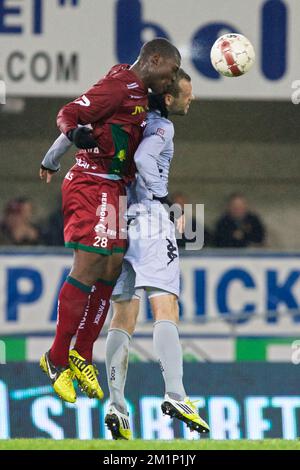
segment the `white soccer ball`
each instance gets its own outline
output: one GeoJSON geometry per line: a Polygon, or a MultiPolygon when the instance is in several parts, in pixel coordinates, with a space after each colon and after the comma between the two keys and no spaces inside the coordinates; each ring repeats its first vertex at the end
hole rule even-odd
{"type": "Polygon", "coordinates": [[[211,62],[216,71],[227,77],[236,77],[247,73],[253,65],[255,61],[255,51],[250,41],[245,36],[234,33],[226,34],[217,39],[211,50],[211,62]]]}

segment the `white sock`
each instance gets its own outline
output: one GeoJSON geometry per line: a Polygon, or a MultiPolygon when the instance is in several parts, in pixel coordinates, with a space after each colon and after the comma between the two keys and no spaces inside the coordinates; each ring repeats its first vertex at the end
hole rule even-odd
{"type": "Polygon", "coordinates": [[[177,325],[173,322],[168,320],[161,320],[154,323],[153,339],[154,351],[159,360],[165,384],[165,392],[172,398],[176,400],[183,400],[186,395],[183,383],[183,363],[182,352],[177,325]]]}
{"type": "Polygon", "coordinates": [[[125,400],[124,391],[128,367],[129,345],[131,337],[125,330],[119,329],[109,329],[106,342],[106,365],[107,377],[110,394],[110,403],[114,405],[117,409],[119,411],[125,414],[127,413],[127,409],[125,400]]]}

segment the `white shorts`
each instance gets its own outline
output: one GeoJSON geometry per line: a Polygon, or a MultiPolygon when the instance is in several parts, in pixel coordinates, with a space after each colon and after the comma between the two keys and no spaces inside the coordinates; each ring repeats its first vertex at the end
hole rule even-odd
{"type": "Polygon", "coordinates": [[[158,295],[169,293],[179,296],[180,281],[179,258],[174,225],[169,219],[166,211],[160,203],[151,204],[151,211],[138,215],[130,225],[128,232],[129,246],[124,259],[121,274],[114,289],[112,298],[115,302],[120,295],[124,301],[140,295],[138,289],[142,288],[146,290],[149,296],[158,295]]]}

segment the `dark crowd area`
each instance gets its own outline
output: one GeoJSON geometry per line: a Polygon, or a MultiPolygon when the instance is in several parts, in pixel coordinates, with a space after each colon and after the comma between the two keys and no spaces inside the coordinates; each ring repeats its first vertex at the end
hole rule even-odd
{"type": "MultiPolygon", "coordinates": [[[[37,220],[35,213],[36,209],[33,200],[20,196],[8,201],[1,216],[0,227],[0,246],[34,246],[38,245],[47,246],[64,246],[63,229],[63,217],[59,204],[46,220],[37,220]]],[[[250,208],[246,197],[241,193],[234,193],[229,195],[224,211],[217,219],[213,227],[204,226],[204,247],[230,248],[265,247],[267,235],[265,225],[254,209],[250,208]]],[[[178,192],[171,197],[171,202],[180,206],[183,211],[188,203],[188,199],[184,193],[178,192]]],[[[178,235],[178,248],[185,248],[186,243],[194,241],[187,238],[183,233],[183,237],[178,235]]],[[[193,216],[186,215],[187,222],[190,222],[194,232],[197,221],[193,216]]]]}

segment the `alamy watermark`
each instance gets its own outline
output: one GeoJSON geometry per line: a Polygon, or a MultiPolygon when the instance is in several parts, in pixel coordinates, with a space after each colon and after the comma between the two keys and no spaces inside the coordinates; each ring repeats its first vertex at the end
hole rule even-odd
{"type": "Polygon", "coordinates": [[[296,80],[292,82],[291,88],[294,90],[291,95],[291,100],[294,105],[298,105],[300,102],[300,80],[296,80]]]}
{"type": "Polygon", "coordinates": [[[1,340],[0,341],[0,365],[2,365],[6,364],[6,345],[5,341],[1,340]]]}
{"type": "Polygon", "coordinates": [[[131,241],[141,239],[158,240],[156,239],[165,240],[171,239],[184,240],[185,249],[190,251],[201,250],[204,245],[204,204],[185,204],[183,207],[178,204],[170,204],[144,199],[143,202],[128,205],[127,196],[120,196],[118,207],[109,203],[109,196],[106,192],[101,194],[101,203],[97,208],[96,213],[98,221],[94,228],[94,247],[103,248],[107,248],[110,239],[126,239],[129,237],[131,241]]]}
{"type": "Polygon", "coordinates": [[[300,340],[296,340],[291,344],[292,352],[291,359],[292,363],[296,365],[300,364],[300,340]]]}
{"type": "Polygon", "coordinates": [[[5,105],[6,103],[6,85],[4,81],[2,80],[0,80],[0,104],[5,105]]]}

